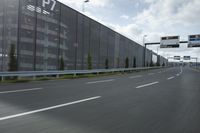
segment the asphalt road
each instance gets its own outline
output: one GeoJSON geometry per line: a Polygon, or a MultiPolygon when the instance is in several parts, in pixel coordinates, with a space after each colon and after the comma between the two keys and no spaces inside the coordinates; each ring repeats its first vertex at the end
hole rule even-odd
{"type": "Polygon", "coordinates": [[[0,85],[0,133],[200,133],[200,72],[190,68],[183,68],[178,67],[174,68],[170,68],[153,70],[129,74],[109,76],[94,78],[89,78],[70,80],[52,81],[48,81],[14,84],[4,84],[0,85]]]}

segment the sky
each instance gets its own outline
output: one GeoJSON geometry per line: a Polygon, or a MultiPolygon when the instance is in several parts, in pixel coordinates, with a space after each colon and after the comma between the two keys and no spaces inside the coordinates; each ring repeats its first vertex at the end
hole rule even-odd
{"type": "MultiPolygon", "coordinates": [[[[84,3],[85,11],[83,12],[83,0],[57,0],[59,1],[80,12],[81,12],[97,21],[127,37],[136,42],[143,45],[143,35],[148,35],[145,38],[145,42],[159,42],[161,36],[168,36],[179,35],[181,41],[188,41],[188,35],[200,34],[200,0],[91,0],[87,3],[84,3]]],[[[167,58],[175,56],[185,56],[198,57],[198,61],[200,61],[200,48],[187,48],[187,44],[180,44],[180,48],[174,48],[160,49],[158,45],[152,46],[148,46],[149,49],[167,58]]],[[[172,59],[168,61],[173,61],[172,59]]]]}

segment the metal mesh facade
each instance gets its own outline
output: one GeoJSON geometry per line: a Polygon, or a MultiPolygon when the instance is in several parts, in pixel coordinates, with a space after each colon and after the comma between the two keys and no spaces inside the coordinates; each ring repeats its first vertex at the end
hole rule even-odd
{"type": "MultiPolygon", "coordinates": [[[[48,2],[41,0],[0,0],[0,71],[7,71],[8,69],[10,45],[14,44],[16,49],[17,67],[19,71],[46,70],[58,70],[62,57],[64,62],[64,67],[66,70],[79,69],[79,70],[88,68],[88,55],[91,55],[92,69],[104,69],[106,64],[107,59],[109,68],[125,68],[125,61],[127,57],[129,60],[129,67],[139,67],[143,66],[143,56],[144,48],[140,45],[103,25],[91,19],[61,3],[52,0],[48,2]]],[[[147,62],[151,61],[152,51],[147,50],[146,58],[147,62]]],[[[161,57],[161,63],[166,62],[166,59],[161,57]]]]}

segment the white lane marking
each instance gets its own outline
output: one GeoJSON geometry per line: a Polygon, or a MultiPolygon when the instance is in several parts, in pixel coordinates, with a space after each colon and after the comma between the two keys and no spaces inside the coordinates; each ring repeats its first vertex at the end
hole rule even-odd
{"type": "Polygon", "coordinates": [[[156,73],[150,73],[147,75],[154,75],[156,73]]]}
{"type": "Polygon", "coordinates": [[[138,78],[142,77],[142,75],[138,75],[129,77],[131,79],[138,78]]]}
{"type": "Polygon", "coordinates": [[[1,121],[14,118],[23,116],[28,115],[34,114],[37,113],[46,111],[51,110],[58,108],[59,108],[75,104],[84,102],[97,99],[102,97],[100,96],[95,96],[97,97],[93,97],[80,100],[72,102],[67,103],[54,106],[49,107],[36,110],[31,111],[18,114],[8,116],[4,117],[1,117],[0,120],[1,121]]]}
{"type": "Polygon", "coordinates": [[[174,76],[167,78],[167,80],[170,80],[174,78],[174,76]]]}
{"type": "Polygon", "coordinates": [[[97,81],[88,82],[85,84],[93,84],[98,83],[111,82],[115,81],[115,79],[111,79],[107,80],[103,80],[97,81]]]}
{"type": "Polygon", "coordinates": [[[146,84],[139,86],[135,87],[137,88],[141,88],[152,85],[160,83],[157,81],[155,82],[154,82],[146,84]]]}
{"type": "Polygon", "coordinates": [[[181,74],[176,74],[176,76],[179,76],[181,74]]]}
{"type": "Polygon", "coordinates": [[[4,91],[0,92],[0,94],[14,93],[21,92],[34,91],[44,89],[42,88],[34,88],[30,89],[24,89],[18,90],[8,91],[4,91]]]}

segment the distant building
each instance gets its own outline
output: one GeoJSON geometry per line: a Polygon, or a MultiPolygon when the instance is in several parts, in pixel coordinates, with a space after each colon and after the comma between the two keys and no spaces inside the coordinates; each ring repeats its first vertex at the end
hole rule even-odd
{"type": "MultiPolygon", "coordinates": [[[[60,58],[62,57],[64,61],[65,69],[87,69],[87,58],[90,53],[92,60],[92,69],[100,69],[105,68],[105,62],[107,58],[109,68],[117,68],[119,67],[124,68],[126,58],[128,58],[130,67],[134,66],[139,67],[143,66],[143,55],[144,49],[142,46],[99,23],[61,3],[54,0],[0,0],[0,71],[7,71],[8,67],[10,46],[13,43],[16,47],[16,53],[18,70],[21,71],[48,70],[59,70],[60,58]]],[[[151,63],[153,53],[149,50],[147,50],[146,57],[146,62],[151,63]]],[[[163,63],[168,61],[164,58],[159,56],[159,60],[163,63]]]]}

